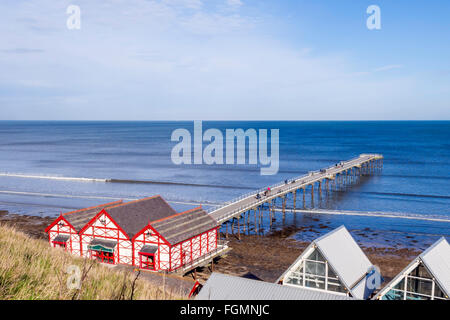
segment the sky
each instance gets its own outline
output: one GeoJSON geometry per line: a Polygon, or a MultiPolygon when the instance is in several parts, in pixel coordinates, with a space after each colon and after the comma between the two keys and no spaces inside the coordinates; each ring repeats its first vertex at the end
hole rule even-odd
{"type": "Polygon", "coordinates": [[[1,0],[0,5],[0,120],[358,120],[450,120],[450,1],[359,0],[72,0],[1,0]],[[365,23],[370,15],[366,10],[371,4],[380,7],[381,29],[370,30],[365,23]],[[66,10],[71,4],[80,7],[80,29],[69,29],[66,22],[71,16],[66,10]]]}

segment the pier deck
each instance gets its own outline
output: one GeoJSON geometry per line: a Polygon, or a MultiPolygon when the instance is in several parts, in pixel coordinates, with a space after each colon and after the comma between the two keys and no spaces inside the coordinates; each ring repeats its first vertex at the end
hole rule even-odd
{"type": "Polygon", "coordinates": [[[379,154],[362,154],[358,157],[317,171],[312,171],[307,174],[270,187],[270,192],[266,192],[267,188],[261,189],[228,202],[221,207],[211,210],[209,214],[221,224],[233,218],[239,218],[241,214],[253,209],[255,210],[260,206],[266,203],[270,203],[277,198],[283,198],[283,211],[285,204],[286,194],[293,193],[296,198],[298,190],[303,189],[303,202],[305,202],[305,189],[311,185],[311,196],[313,201],[315,183],[319,184],[318,192],[322,192],[322,182],[325,181],[328,189],[329,181],[334,181],[334,183],[344,183],[341,180],[353,177],[357,175],[363,175],[372,174],[375,170],[382,167],[383,156],[379,154]],[[255,198],[259,193],[260,199],[255,198]]]}

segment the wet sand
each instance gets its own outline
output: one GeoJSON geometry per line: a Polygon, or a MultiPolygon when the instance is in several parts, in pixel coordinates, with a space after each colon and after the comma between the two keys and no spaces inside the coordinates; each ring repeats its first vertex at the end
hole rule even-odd
{"type": "MultiPolygon", "coordinates": [[[[242,276],[273,282],[290,266],[306,247],[310,243],[295,240],[292,236],[304,229],[302,228],[287,227],[281,230],[275,231],[264,236],[241,234],[241,240],[237,239],[236,235],[228,235],[229,246],[233,249],[227,255],[217,260],[214,266],[214,271],[233,275],[242,276]]],[[[359,243],[371,262],[379,267],[386,282],[393,278],[419,254],[419,250],[386,246],[366,247],[363,243],[359,243]]],[[[44,230],[56,218],[9,214],[5,211],[0,211],[0,223],[13,226],[34,238],[47,240],[47,235],[44,230]]],[[[201,283],[205,281],[211,272],[210,268],[206,267],[199,270],[197,275],[201,283]]],[[[192,274],[188,274],[184,277],[192,279],[192,274]]],[[[221,239],[226,240],[225,234],[221,234],[221,239]]]]}
{"type": "Polygon", "coordinates": [[[48,235],[45,232],[46,227],[50,225],[55,219],[55,217],[44,217],[15,214],[11,214],[6,211],[0,211],[0,223],[3,223],[7,225],[13,226],[17,229],[25,233],[34,238],[41,239],[48,239],[48,235]]]}

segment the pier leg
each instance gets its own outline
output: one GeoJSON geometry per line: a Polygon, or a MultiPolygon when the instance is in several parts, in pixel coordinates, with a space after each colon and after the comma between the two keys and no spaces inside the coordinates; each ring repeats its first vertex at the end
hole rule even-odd
{"type": "Polygon", "coordinates": [[[270,224],[270,229],[272,229],[273,217],[273,211],[272,213],[273,207],[272,209],[273,205],[273,201],[272,200],[269,204],[269,215],[270,221],[269,226],[270,224]]]}
{"type": "Polygon", "coordinates": [[[261,207],[259,207],[258,210],[258,219],[259,231],[262,232],[261,216],[261,207]]]}
{"type": "Polygon", "coordinates": [[[248,211],[247,214],[247,234],[250,234],[250,217],[251,211],[248,211]]]}
{"type": "Polygon", "coordinates": [[[295,213],[296,208],[296,204],[297,190],[294,190],[293,205],[293,210],[295,213]]]}
{"type": "Polygon", "coordinates": [[[225,222],[226,226],[226,239],[228,239],[228,221],[225,222]]]}
{"type": "Polygon", "coordinates": [[[237,218],[238,232],[238,240],[241,240],[240,233],[240,217],[237,218]]]}
{"type": "Polygon", "coordinates": [[[286,207],[286,203],[287,197],[285,196],[287,195],[283,196],[282,201],[282,211],[284,217],[286,207]]]}
{"type": "Polygon", "coordinates": [[[303,209],[307,208],[306,207],[306,188],[303,188],[303,209]]]}
{"type": "Polygon", "coordinates": [[[256,234],[258,233],[258,229],[257,218],[257,212],[256,208],[252,211],[254,211],[254,229],[256,234]]]}
{"type": "Polygon", "coordinates": [[[275,214],[275,210],[276,204],[274,198],[272,201],[272,215],[274,218],[275,214]]]}
{"type": "Polygon", "coordinates": [[[321,199],[322,195],[322,181],[320,181],[319,180],[318,185],[319,199],[321,199]]]}
{"type": "Polygon", "coordinates": [[[311,184],[311,205],[313,209],[314,207],[314,184],[311,184]]]}

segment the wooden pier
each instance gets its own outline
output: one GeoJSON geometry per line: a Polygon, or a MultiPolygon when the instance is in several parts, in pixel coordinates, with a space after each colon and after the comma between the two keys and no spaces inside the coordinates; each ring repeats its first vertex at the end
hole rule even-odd
{"type": "Polygon", "coordinates": [[[370,175],[382,169],[383,161],[383,156],[379,154],[361,154],[359,157],[346,161],[341,162],[330,167],[316,171],[310,172],[306,175],[291,179],[270,187],[270,191],[266,188],[242,196],[226,203],[221,207],[211,210],[209,214],[221,224],[227,222],[226,226],[228,235],[228,221],[232,221],[231,229],[232,233],[236,224],[240,237],[241,224],[245,232],[245,227],[249,228],[250,220],[254,220],[254,228],[256,233],[260,227],[263,216],[262,206],[268,205],[269,209],[269,217],[271,222],[275,212],[275,202],[278,198],[282,200],[281,208],[284,215],[286,208],[287,196],[292,194],[293,202],[293,208],[295,211],[300,191],[302,194],[302,199],[303,208],[306,208],[306,192],[309,187],[310,191],[311,203],[314,207],[314,197],[316,192],[321,199],[323,191],[327,192],[336,190],[340,187],[356,182],[358,177],[370,175]],[[254,219],[249,216],[252,211],[254,214],[254,219]],[[241,219],[245,220],[241,223],[241,219]]]}

